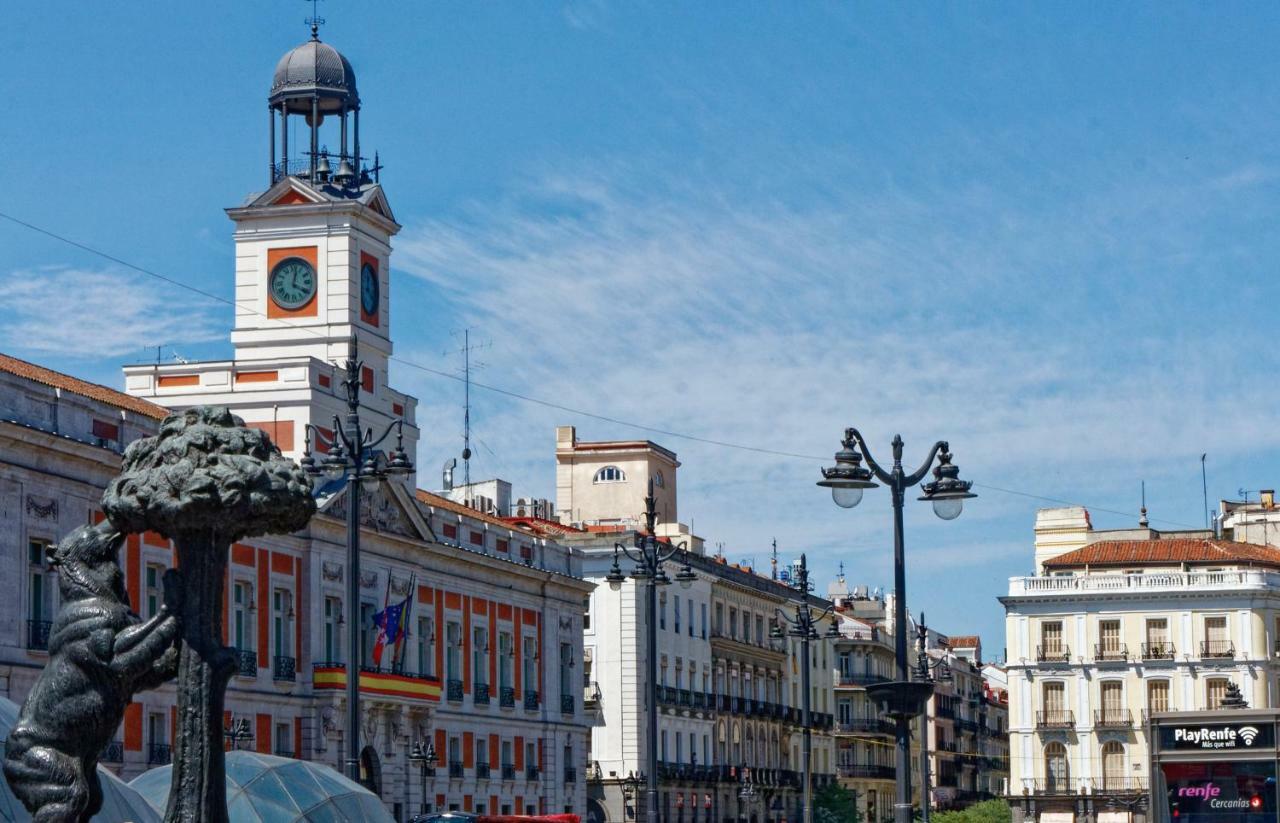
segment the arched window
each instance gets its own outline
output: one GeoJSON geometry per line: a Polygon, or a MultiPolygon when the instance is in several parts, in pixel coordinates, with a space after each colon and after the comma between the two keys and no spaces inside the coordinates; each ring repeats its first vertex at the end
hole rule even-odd
{"type": "Polygon", "coordinates": [[[1103,784],[1104,789],[1116,790],[1128,788],[1125,784],[1125,765],[1124,746],[1118,741],[1109,741],[1102,746],[1103,784]]]}
{"type": "Polygon", "coordinates": [[[593,482],[597,483],[610,482],[621,482],[626,480],[625,475],[621,469],[616,466],[609,465],[600,469],[595,474],[593,482]]]}
{"type": "Polygon", "coordinates": [[[1051,793],[1071,793],[1067,753],[1065,745],[1059,742],[1050,742],[1045,747],[1045,772],[1046,790],[1051,793]]]}

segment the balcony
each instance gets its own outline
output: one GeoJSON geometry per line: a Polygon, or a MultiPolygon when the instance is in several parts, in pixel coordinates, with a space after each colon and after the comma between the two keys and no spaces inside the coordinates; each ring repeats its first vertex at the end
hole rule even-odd
{"type": "Polygon", "coordinates": [[[841,672],[839,678],[839,686],[844,687],[862,687],[891,681],[888,676],[866,672],[841,672]]]}
{"type": "Polygon", "coordinates": [[[1022,782],[1028,794],[1043,796],[1072,796],[1076,794],[1076,780],[1072,778],[1037,778],[1035,779],[1023,779],[1022,782]]]}
{"type": "Polygon", "coordinates": [[[576,768],[572,767],[566,767],[564,770],[564,782],[567,784],[574,784],[577,780],[577,775],[576,768]]]}
{"type": "Polygon", "coordinates": [[[1036,646],[1036,660],[1038,663],[1049,662],[1059,662],[1070,663],[1070,647],[1063,644],[1051,644],[1046,646],[1036,646]]]}
{"type": "Polygon", "coordinates": [[[584,691],[583,700],[585,709],[597,709],[603,696],[598,683],[593,681],[584,685],[584,691]]]}
{"type": "Polygon", "coordinates": [[[526,690],[524,693],[524,700],[523,705],[525,710],[530,711],[536,711],[539,707],[539,693],[535,690],[526,690]]]}
{"type": "Polygon", "coordinates": [[[490,705],[490,689],[488,684],[482,683],[474,684],[473,691],[473,705],[490,705]]]}
{"type": "Polygon", "coordinates": [[[538,781],[540,774],[540,769],[536,766],[528,766],[525,771],[526,780],[531,781],[538,781]]]}
{"type": "Polygon", "coordinates": [[[464,775],[464,764],[460,761],[451,761],[448,765],[449,778],[454,779],[461,779],[464,775]]]}
{"type": "Polygon", "coordinates": [[[895,779],[895,767],[884,765],[854,764],[840,764],[838,768],[839,777],[847,778],[884,780],[891,781],[895,779]]]}
{"type": "Polygon", "coordinates": [[[896,730],[894,724],[887,720],[879,718],[851,718],[838,724],[837,729],[840,733],[853,734],[865,734],[894,735],[896,730]]]}
{"type": "Polygon", "coordinates": [[[45,620],[27,620],[27,650],[47,651],[52,622],[45,620]]]}
{"type": "Polygon", "coordinates": [[[570,715],[574,714],[576,702],[572,694],[561,694],[560,707],[561,713],[570,715]]]}
{"type": "Polygon", "coordinates": [[[512,708],[515,704],[515,690],[511,687],[504,686],[500,688],[499,697],[500,707],[505,708],[512,708]]]}
{"type": "Polygon", "coordinates": [[[1099,728],[1131,728],[1133,724],[1132,712],[1127,709],[1112,709],[1094,710],[1094,727],[1099,728]]]}
{"type": "Polygon", "coordinates": [[[1142,643],[1141,647],[1142,657],[1144,661],[1164,660],[1174,660],[1177,653],[1173,644],[1164,641],[1142,643]]]}
{"type": "Polygon", "coordinates": [[[462,680],[452,679],[446,680],[446,699],[450,702],[462,702],[464,693],[464,686],[462,680]]]}
{"type": "Polygon", "coordinates": [[[296,756],[290,747],[277,746],[274,750],[275,757],[293,758],[296,756]]]}
{"type": "Polygon", "coordinates": [[[487,779],[490,777],[491,769],[488,763],[477,762],[475,766],[476,775],[477,779],[487,779]]]}
{"type": "Polygon", "coordinates": [[[1128,656],[1127,644],[1119,643],[1094,644],[1094,659],[1098,662],[1127,662],[1129,655],[1128,656]]]}
{"type": "Polygon", "coordinates": [[[1138,776],[1109,776],[1105,775],[1099,779],[1095,777],[1093,791],[1094,795],[1136,794],[1145,793],[1147,789],[1147,778],[1138,776]]]}
{"type": "Polygon", "coordinates": [[[1041,711],[1036,713],[1036,729],[1070,729],[1075,727],[1074,712],[1064,710],[1055,710],[1053,711],[1041,711]]]}
{"type": "Polygon", "coordinates": [[[172,749],[169,744],[153,743],[148,745],[148,765],[157,766],[169,765],[172,759],[172,749]]]}
{"type": "Polygon", "coordinates": [[[1083,595],[1113,596],[1117,594],[1143,594],[1165,592],[1185,592],[1199,590],[1214,592],[1231,591],[1264,591],[1280,588],[1280,573],[1251,569],[1208,572],[1169,572],[1126,574],[1122,573],[1015,577],[1009,579],[1009,597],[1079,597],[1083,595]]]}
{"type": "Polygon", "coordinates": [[[100,761],[106,763],[122,763],[124,750],[122,741],[118,740],[112,740],[105,745],[99,757],[100,761]]]}
{"type": "Polygon", "coordinates": [[[502,764],[501,769],[501,778],[508,781],[515,780],[516,774],[516,769],[514,765],[510,764],[502,764]]]}
{"type": "Polygon", "coordinates": [[[236,649],[235,651],[237,658],[237,676],[251,678],[256,678],[258,673],[258,659],[256,651],[248,649],[236,649]]]}
{"type": "Polygon", "coordinates": [[[273,656],[273,665],[272,670],[273,676],[273,680],[280,682],[294,682],[296,679],[296,661],[294,657],[279,655],[273,656]]]}
{"type": "Polygon", "coordinates": [[[1202,659],[1232,659],[1236,656],[1233,642],[1229,640],[1208,640],[1200,642],[1200,655],[1202,659]]]}

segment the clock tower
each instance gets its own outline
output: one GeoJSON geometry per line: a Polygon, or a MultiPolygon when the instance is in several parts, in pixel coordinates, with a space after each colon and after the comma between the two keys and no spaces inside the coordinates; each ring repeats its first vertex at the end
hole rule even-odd
{"type": "Polygon", "coordinates": [[[360,153],[360,102],[353,65],[332,46],[321,41],[313,25],[310,39],[285,54],[277,63],[268,97],[270,152],[267,187],[226,212],[235,225],[233,360],[126,367],[126,390],[172,408],[209,403],[226,405],[250,423],[268,430],[283,452],[295,458],[301,454],[306,424],[331,429],[333,416],[344,413],[341,379],[334,364],[345,361],[355,340],[362,367],[362,413],[375,428],[403,418],[406,448],[412,456],[419,432],[414,425],[415,399],[391,389],[387,383],[388,361],[392,353],[390,268],[391,238],[400,230],[380,182],[380,165],[369,166],[360,153]]]}

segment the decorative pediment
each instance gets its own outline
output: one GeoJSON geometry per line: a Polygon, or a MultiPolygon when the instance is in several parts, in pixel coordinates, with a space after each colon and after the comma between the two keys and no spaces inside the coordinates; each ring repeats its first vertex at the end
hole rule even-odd
{"type": "Polygon", "coordinates": [[[309,204],[326,202],[324,196],[304,182],[295,177],[286,177],[258,196],[248,206],[254,207],[309,204]]]}
{"type": "MultiPolygon", "coordinates": [[[[434,539],[431,529],[408,498],[405,491],[397,484],[382,483],[374,493],[362,492],[360,498],[360,520],[363,527],[379,532],[425,541],[434,539]]],[[[345,486],[320,504],[320,513],[342,520],[347,518],[347,490],[345,486]]]]}

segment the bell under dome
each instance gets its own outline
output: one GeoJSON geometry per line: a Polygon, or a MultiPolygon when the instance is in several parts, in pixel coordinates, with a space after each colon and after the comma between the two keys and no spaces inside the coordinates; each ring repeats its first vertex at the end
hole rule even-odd
{"type": "Polygon", "coordinates": [[[276,67],[269,96],[269,104],[274,107],[284,104],[297,113],[310,111],[312,98],[318,98],[320,111],[327,112],[358,109],[359,105],[355,74],[351,64],[339,51],[315,37],[292,49],[281,58],[276,67]]]}

